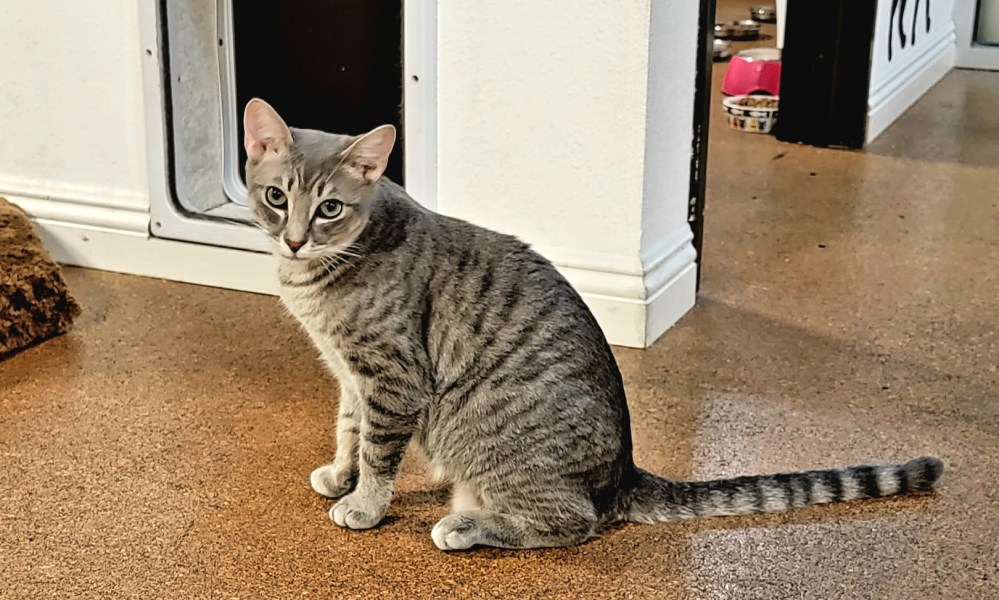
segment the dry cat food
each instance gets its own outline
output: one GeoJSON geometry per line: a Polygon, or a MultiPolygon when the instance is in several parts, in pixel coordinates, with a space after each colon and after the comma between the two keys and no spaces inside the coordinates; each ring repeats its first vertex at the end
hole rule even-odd
{"type": "Polygon", "coordinates": [[[723,99],[723,104],[729,126],[736,130],[759,133],[769,133],[773,127],[778,115],[779,97],[775,96],[754,95],[750,96],[731,96],[723,99]]]}
{"type": "Polygon", "coordinates": [[[738,105],[753,108],[773,109],[777,108],[779,102],[777,98],[766,96],[749,96],[738,101],[738,105]]]}

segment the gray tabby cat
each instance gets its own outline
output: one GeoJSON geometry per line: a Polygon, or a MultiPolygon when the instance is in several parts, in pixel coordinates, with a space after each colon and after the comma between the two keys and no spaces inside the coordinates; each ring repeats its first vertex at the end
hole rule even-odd
{"type": "Polygon", "coordinates": [[[245,109],[246,174],[253,213],[275,243],[283,303],[302,324],[341,385],[335,460],[311,473],[314,491],[338,500],[329,513],[337,525],[353,529],[370,529],[386,516],[403,452],[412,440],[422,448],[436,477],[453,485],[452,512],[435,525],[430,536],[441,550],[461,550],[477,545],[524,548],[573,545],[593,537],[601,525],[622,521],[653,522],[784,510],[792,507],[928,491],[942,474],[942,461],[928,456],[897,465],[877,465],[698,482],[673,482],[642,470],[633,463],[629,416],[621,376],[602,332],[579,296],[550,263],[519,240],[425,210],[382,174],[395,140],[395,128],[385,125],[357,138],[289,127],[267,103],[254,99],[245,109]]]}

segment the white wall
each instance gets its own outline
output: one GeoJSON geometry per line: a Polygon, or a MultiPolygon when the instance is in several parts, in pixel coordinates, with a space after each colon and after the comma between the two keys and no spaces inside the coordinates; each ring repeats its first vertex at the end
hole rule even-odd
{"type": "Polygon", "coordinates": [[[892,0],[878,0],[871,69],[867,141],[872,141],[953,67],[955,49],[954,0],[919,0],[909,0],[901,17],[907,41],[906,47],[902,48],[898,30],[898,12],[892,20],[892,0]],[[930,5],[931,29],[926,31],[926,4],[930,5]],[[914,15],[915,19],[915,44],[911,43],[914,15]],[[892,59],[888,57],[889,40],[891,41],[892,59]]]}
{"type": "Polygon", "coordinates": [[[694,107],[692,99],[695,95],[698,6],[696,2],[678,3],[658,1],[653,3],[651,12],[649,54],[644,166],[644,204],[642,228],[642,251],[647,250],[676,229],[678,223],[686,223],[690,188],[689,171],[692,151],[691,142],[694,107]]]}
{"type": "Polygon", "coordinates": [[[647,2],[491,0],[476,2],[441,2],[438,6],[438,210],[520,236],[527,241],[552,247],[631,255],[637,259],[641,221],[649,7],[647,2]]]}
{"type": "Polygon", "coordinates": [[[148,210],[138,17],[136,2],[106,0],[89,2],[4,2],[0,24],[0,130],[4,139],[0,147],[0,194],[25,199],[23,205],[42,197],[73,198],[81,202],[148,210]]]}
{"type": "Polygon", "coordinates": [[[692,134],[697,63],[696,56],[700,3],[657,0],[651,4],[649,46],[641,248],[641,261],[646,307],[646,343],[651,343],[693,305],[696,282],[696,253],[691,244],[692,234],[688,220],[690,197],[690,172],[692,152],[692,134]]]}

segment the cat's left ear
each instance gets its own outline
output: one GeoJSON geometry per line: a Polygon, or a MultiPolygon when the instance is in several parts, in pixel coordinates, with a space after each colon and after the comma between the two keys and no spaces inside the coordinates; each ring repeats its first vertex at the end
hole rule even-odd
{"type": "Polygon", "coordinates": [[[244,110],[244,146],[250,160],[258,162],[264,158],[268,152],[277,154],[287,150],[292,142],[292,136],[290,130],[284,121],[270,105],[261,99],[255,98],[249,101],[244,110]]]}
{"type": "Polygon", "coordinates": [[[385,169],[396,138],[396,128],[391,125],[382,125],[356,139],[343,153],[346,165],[354,170],[368,183],[374,183],[380,178],[385,169]]]}

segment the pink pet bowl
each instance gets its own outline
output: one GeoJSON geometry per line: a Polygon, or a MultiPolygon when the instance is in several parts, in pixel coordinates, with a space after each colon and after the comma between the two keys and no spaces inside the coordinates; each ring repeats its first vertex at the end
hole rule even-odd
{"type": "Polygon", "coordinates": [[[754,48],[738,52],[731,60],[722,83],[721,89],[723,93],[730,96],[756,94],[779,95],[781,68],[781,51],[776,48],[754,48]]]}

